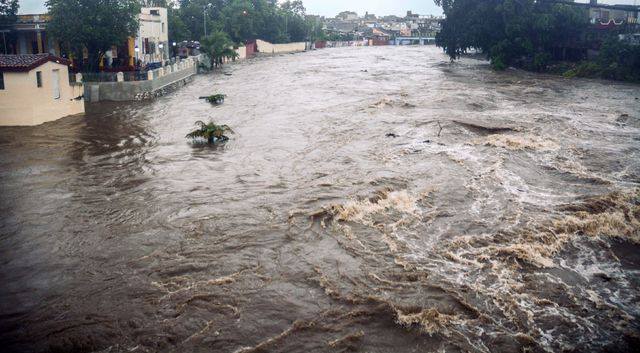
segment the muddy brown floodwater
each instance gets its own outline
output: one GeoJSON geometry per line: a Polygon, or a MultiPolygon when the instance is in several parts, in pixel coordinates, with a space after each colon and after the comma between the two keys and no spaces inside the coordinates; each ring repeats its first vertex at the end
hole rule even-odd
{"type": "Polygon", "coordinates": [[[451,65],[436,47],[375,47],[334,49],[257,59],[224,67],[228,75],[201,75],[183,89],[149,102],[92,105],[85,116],[71,117],[36,127],[0,128],[0,341],[3,352],[614,352],[635,351],[640,343],[640,86],[602,81],[572,80],[513,71],[493,73],[483,61],[465,60],[451,65]],[[192,145],[184,137],[197,119],[228,123],[236,132],[225,146],[207,147],[192,145]],[[227,93],[227,103],[216,108],[197,98],[210,93],[227,93]]]}

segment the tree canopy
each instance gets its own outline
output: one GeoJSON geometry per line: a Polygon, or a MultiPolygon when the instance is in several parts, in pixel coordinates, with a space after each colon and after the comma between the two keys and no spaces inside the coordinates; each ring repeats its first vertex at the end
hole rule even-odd
{"type": "Polygon", "coordinates": [[[626,29],[610,30],[605,32],[591,30],[589,24],[589,16],[586,8],[556,1],[534,0],[434,0],[436,4],[442,6],[445,14],[441,31],[436,37],[436,44],[444,49],[446,53],[453,61],[473,48],[486,55],[495,69],[504,69],[510,66],[539,71],[553,71],[569,77],[575,76],[594,77],[633,81],[640,81],[640,47],[622,41],[617,37],[626,29]],[[587,49],[600,49],[597,57],[587,57],[587,49]]]}
{"type": "Polygon", "coordinates": [[[275,0],[180,0],[170,4],[169,24],[171,41],[198,40],[204,36],[206,25],[207,34],[217,31],[225,31],[233,42],[239,43],[253,39],[263,39],[275,43],[310,40],[322,37],[322,26],[318,26],[316,17],[306,15],[306,11],[301,0],[285,1],[280,4],[275,0]],[[172,28],[176,28],[175,32],[172,28]]]}
{"type": "Polygon", "coordinates": [[[140,2],[136,0],[48,0],[46,3],[51,19],[47,26],[48,32],[81,59],[83,49],[87,50],[89,58],[89,69],[96,69],[100,59],[111,46],[124,44],[129,36],[134,36],[138,28],[138,15],[140,11],[140,2]]]}
{"type": "MultiPolygon", "coordinates": [[[[9,27],[16,22],[17,18],[17,14],[19,7],[18,0],[0,0],[0,29],[5,29],[9,27]]],[[[5,53],[8,49],[4,47],[7,41],[7,37],[11,37],[15,34],[11,33],[8,34],[4,33],[3,32],[3,36],[5,36],[4,40],[0,40],[0,53],[5,53]]]]}
{"type": "Polygon", "coordinates": [[[0,27],[6,27],[16,22],[19,5],[18,0],[0,0],[0,27]]]}
{"type": "MultiPolygon", "coordinates": [[[[445,19],[442,23],[442,29],[435,39],[437,44],[454,60],[471,49],[476,49],[486,54],[495,68],[503,69],[510,65],[517,65],[539,70],[545,67],[556,52],[556,48],[579,48],[583,40],[588,23],[588,15],[585,9],[566,4],[529,0],[434,0],[444,9],[445,19]]],[[[567,56],[565,51],[562,55],[567,56]]]]}
{"type": "Polygon", "coordinates": [[[211,67],[221,65],[225,59],[236,59],[238,55],[233,48],[233,43],[227,34],[222,31],[216,31],[202,38],[201,43],[201,50],[207,55],[211,62],[211,67]]]}

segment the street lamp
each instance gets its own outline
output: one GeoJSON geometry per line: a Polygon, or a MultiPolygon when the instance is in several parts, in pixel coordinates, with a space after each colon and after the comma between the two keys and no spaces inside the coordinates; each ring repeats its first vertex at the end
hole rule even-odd
{"type": "Polygon", "coordinates": [[[206,20],[206,16],[207,10],[208,8],[212,8],[213,5],[210,3],[207,4],[207,5],[203,7],[203,15],[204,33],[205,38],[207,35],[206,20]]]}

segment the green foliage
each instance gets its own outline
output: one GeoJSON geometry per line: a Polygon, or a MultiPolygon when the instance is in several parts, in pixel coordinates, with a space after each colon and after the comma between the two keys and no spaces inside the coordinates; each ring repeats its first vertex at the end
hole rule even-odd
{"type": "Polygon", "coordinates": [[[476,49],[486,54],[495,69],[503,69],[513,65],[535,70],[544,70],[551,60],[554,48],[577,43],[581,41],[588,23],[587,13],[581,8],[564,4],[555,4],[531,0],[435,0],[437,4],[443,6],[446,18],[442,23],[442,29],[436,39],[437,45],[442,46],[453,61],[471,49],[476,49]]]}
{"type": "Polygon", "coordinates": [[[227,95],[221,94],[216,94],[212,95],[203,97],[200,97],[200,99],[204,99],[208,101],[209,103],[213,104],[218,105],[223,103],[226,96],[227,95]]]}
{"type": "Polygon", "coordinates": [[[598,64],[594,62],[584,62],[580,63],[572,69],[568,70],[562,75],[567,78],[580,77],[598,77],[599,71],[600,73],[600,68],[598,64]]]}
{"type": "Polygon", "coordinates": [[[600,78],[636,82],[640,82],[640,47],[626,44],[620,41],[616,38],[612,37],[603,44],[595,61],[585,61],[580,63],[573,68],[564,72],[563,76],[568,78],[575,77],[600,78]]]}
{"type": "Polygon", "coordinates": [[[536,53],[533,59],[533,65],[532,69],[541,72],[547,71],[547,68],[552,58],[550,53],[544,52],[539,52],[537,53],[536,53]]]}
{"type": "Polygon", "coordinates": [[[613,37],[606,41],[601,48],[596,62],[601,69],[600,74],[601,78],[640,82],[640,46],[626,44],[613,37]]]}
{"type": "Polygon", "coordinates": [[[197,129],[193,131],[186,135],[186,138],[197,140],[201,139],[205,140],[209,143],[223,142],[229,139],[225,134],[228,133],[233,133],[233,131],[229,126],[225,125],[218,125],[212,122],[206,123],[202,121],[197,121],[195,124],[197,129]]]}
{"type": "Polygon", "coordinates": [[[280,4],[274,0],[178,0],[179,7],[174,7],[169,15],[169,28],[175,27],[180,29],[175,34],[169,33],[172,41],[193,40],[203,37],[205,33],[205,25],[208,34],[218,31],[223,31],[228,34],[233,42],[242,43],[247,40],[260,39],[275,43],[316,39],[320,39],[324,37],[322,26],[315,17],[306,15],[306,11],[302,2],[298,0],[284,2],[280,4]]]}
{"type": "Polygon", "coordinates": [[[17,15],[19,7],[19,3],[18,0],[0,0],[0,27],[4,28],[5,27],[10,26],[15,23],[17,19],[17,15]]]}
{"type": "Polygon", "coordinates": [[[168,36],[169,42],[180,42],[192,39],[191,38],[190,31],[180,15],[180,10],[176,8],[173,2],[167,7],[168,32],[168,36]]]}
{"type": "MultiPolygon", "coordinates": [[[[18,0],[0,0],[0,29],[5,29],[11,26],[16,22],[19,5],[18,0]]],[[[5,40],[1,40],[0,43],[0,54],[7,52],[8,48],[5,48],[5,41],[12,41],[15,37],[15,33],[9,32],[11,33],[4,33],[5,40]]]]}
{"type": "Polygon", "coordinates": [[[201,39],[200,43],[201,45],[201,51],[207,55],[211,62],[211,66],[213,67],[221,65],[225,59],[230,59],[235,60],[238,56],[237,52],[233,48],[234,44],[226,33],[222,31],[215,31],[215,32],[201,39]]]}
{"type": "Polygon", "coordinates": [[[140,11],[140,4],[138,0],[47,0],[46,4],[52,19],[47,25],[47,30],[51,36],[64,43],[78,57],[82,58],[83,47],[87,49],[89,57],[89,70],[97,69],[100,59],[112,45],[120,45],[126,41],[129,36],[134,36],[138,28],[138,15],[140,11]]]}

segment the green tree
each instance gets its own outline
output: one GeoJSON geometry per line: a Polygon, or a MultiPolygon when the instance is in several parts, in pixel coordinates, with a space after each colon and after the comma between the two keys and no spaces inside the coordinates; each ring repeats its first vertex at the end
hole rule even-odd
{"type": "Polygon", "coordinates": [[[280,11],[281,17],[284,17],[284,29],[283,33],[285,42],[292,42],[306,41],[309,37],[311,28],[310,23],[306,21],[306,10],[301,1],[297,0],[295,1],[286,1],[280,5],[280,11]]]}
{"type": "Polygon", "coordinates": [[[630,45],[622,42],[615,37],[612,37],[605,41],[601,48],[595,63],[599,66],[599,71],[598,75],[603,78],[610,79],[640,82],[640,46],[636,45],[630,45]]]}
{"type": "Polygon", "coordinates": [[[225,58],[235,60],[238,56],[237,52],[233,48],[234,44],[226,33],[222,31],[216,31],[211,34],[201,39],[200,43],[202,52],[206,54],[210,60],[212,67],[216,67],[222,64],[225,58]]]}
{"type": "Polygon", "coordinates": [[[179,8],[177,12],[186,28],[186,34],[190,35],[189,40],[197,40],[205,35],[205,22],[206,24],[207,34],[211,33],[221,28],[221,12],[229,0],[179,0],[179,8]]]}
{"type": "Polygon", "coordinates": [[[490,60],[493,67],[497,69],[504,69],[511,65],[537,70],[544,70],[554,55],[566,59],[566,47],[579,47],[583,39],[588,23],[588,15],[583,9],[571,5],[531,0],[435,0],[436,4],[442,5],[446,18],[441,22],[442,28],[436,37],[436,45],[443,47],[453,61],[471,49],[476,49],[484,53],[490,60]],[[556,55],[556,48],[564,49],[561,55],[556,55]]]}
{"type": "Polygon", "coordinates": [[[18,0],[0,0],[0,27],[7,27],[12,25],[16,22],[17,18],[17,14],[19,7],[18,0]]]}
{"type": "Polygon", "coordinates": [[[283,2],[280,6],[282,10],[286,11],[301,17],[305,17],[306,9],[303,4],[302,1],[298,0],[293,0],[295,1],[287,1],[283,2]]]}
{"type": "Polygon", "coordinates": [[[179,42],[192,39],[191,33],[187,25],[185,24],[181,15],[181,10],[175,6],[173,2],[167,7],[168,27],[168,34],[169,42],[179,42]]]}
{"type": "MultiPolygon", "coordinates": [[[[17,21],[17,14],[19,7],[18,0],[0,0],[0,29],[5,30],[10,29],[13,24],[17,21]]],[[[12,41],[13,33],[3,33],[3,38],[0,43],[0,53],[4,53],[8,52],[8,48],[4,46],[8,46],[7,41],[12,41]]]]}
{"type": "Polygon", "coordinates": [[[101,58],[111,46],[124,44],[129,36],[134,36],[138,28],[138,15],[140,11],[140,2],[136,0],[48,0],[46,3],[51,19],[47,26],[47,30],[52,36],[66,45],[78,58],[82,58],[82,51],[86,48],[88,55],[88,69],[92,71],[97,69],[101,58]]]}

